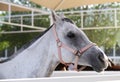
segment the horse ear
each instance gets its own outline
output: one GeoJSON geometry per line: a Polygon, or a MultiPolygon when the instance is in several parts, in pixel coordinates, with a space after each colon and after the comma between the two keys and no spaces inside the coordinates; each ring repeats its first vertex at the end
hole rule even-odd
{"type": "Polygon", "coordinates": [[[52,12],[52,21],[55,22],[61,21],[61,19],[53,10],[52,12]]]}

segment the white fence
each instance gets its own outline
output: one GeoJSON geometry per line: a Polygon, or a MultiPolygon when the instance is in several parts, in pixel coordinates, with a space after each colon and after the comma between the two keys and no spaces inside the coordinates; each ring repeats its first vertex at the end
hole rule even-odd
{"type": "Polygon", "coordinates": [[[80,72],[68,71],[64,72],[58,71],[59,72],[54,72],[52,76],[53,77],[39,78],[32,78],[18,79],[12,79],[0,80],[0,82],[120,82],[120,72],[116,71],[118,72],[111,71],[113,72],[107,72],[107,71],[103,73],[99,73],[101,74],[91,71],[93,72],[88,71],[84,72],[80,72]]]}
{"type": "Polygon", "coordinates": [[[115,64],[119,64],[120,66],[120,56],[108,56],[115,64]]]}
{"type": "MultiPolygon", "coordinates": [[[[35,25],[35,19],[37,19],[39,18],[35,16],[41,16],[45,15],[49,16],[50,15],[50,12],[48,12],[38,9],[33,8],[29,8],[15,4],[10,3],[8,2],[4,2],[4,0],[2,1],[0,1],[0,3],[2,3],[6,5],[8,5],[8,15],[6,16],[0,16],[0,24],[6,24],[15,26],[19,26],[21,29],[18,31],[8,31],[10,32],[6,31],[0,32],[2,34],[17,33],[22,33],[33,32],[37,32],[45,30],[45,28],[40,26],[35,25]],[[31,11],[31,14],[17,15],[11,15],[11,6],[15,6],[15,7],[17,6],[19,8],[27,9],[31,11]],[[31,24],[24,24],[23,20],[27,20],[28,19],[30,23],[31,24]],[[22,29],[25,27],[26,28],[31,28],[36,30],[26,30],[22,29]],[[12,22],[12,20],[18,20],[15,22],[19,21],[18,23],[12,22]],[[7,18],[8,20],[8,22],[5,22],[4,19],[7,18]],[[36,13],[37,12],[39,13],[36,13]]],[[[91,10],[86,10],[78,11],[74,11],[62,12],[65,14],[69,14],[69,16],[74,16],[75,13],[75,16],[79,16],[80,18],[79,22],[81,29],[85,30],[100,29],[107,29],[116,28],[120,28],[120,21],[117,20],[120,20],[119,16],[120,12],[120,8],[110,8],[112,9],[107,9],[91,10]],[[109,19],[107,19],[107,20],[109,24],[102,26],[104,25],[90,26],[89,25],[87,26],[83,25],[86,24],[85,21],[84,17],[86,16],[88,18],[92,18],[96,16],[97,15],[103,15],[104,13],[104,15],[109,17],[109,19]]],[[[101,17],[102,22],[104,22],[104,18],[106,17],[101,17]]],[[[48,16],[47,20],[51,20],[50,19],[48,16]]],[[[88,22],[87,19],[86,22],[88,22]]],[[[90,20],[89,21],[90,23],[90,20]]]]}

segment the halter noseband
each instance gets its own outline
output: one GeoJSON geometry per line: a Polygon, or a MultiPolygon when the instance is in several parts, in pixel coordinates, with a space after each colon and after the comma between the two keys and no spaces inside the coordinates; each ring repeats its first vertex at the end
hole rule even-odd
{"type": "Polygon", "coordinates": [[[64,48],[71,52],[76,56],[74,64],[74,70],[78,71],[77,67],[79,59],[80,56],[87,50],[93,46],[97,46],[96,45],[95,43],[91,43],[87,45],[81,49],[79,50],[75,50],[67,46],[67,45],[60,41],[60,39],[59,39],[56,31],[56,27],[54,25],[56,24],[54,24],[52,29],[53,31],[56,42],[57,43],[58,55],[60,59],[60,62],[66,66],[68,66],[72,63],[67,63],[63,61],[62,57],[61,48],[64,48]]]}

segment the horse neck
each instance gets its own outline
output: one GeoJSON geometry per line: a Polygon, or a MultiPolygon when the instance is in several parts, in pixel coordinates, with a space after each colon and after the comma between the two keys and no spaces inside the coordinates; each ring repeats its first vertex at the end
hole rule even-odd
{"type": "Polygon", "coordinates": [[[53,43],[54,39],[53,34],[51,28],[49,31],[40,38],[33,43],[33,44],[23,51],[17,56],[13,59],[10,61],[4,64],[8,64],[5,66],[9,65],[8,66],[7,68],[4,68],[4,66],[2,66],[4,71],[8,77],[18,78],[22,77],[26,78],[24,77],[41,77],[50,76],[50,75],[54,70],[56,66],[58,63],[57,59],[56,59],[55,55],[52,54],[51,49],[50,47],[52,46],[51,43],[53,43]],[[13,76],[11,75],[9,74],[13,74],[13,76]],[[14,74],[15,72],[15,76],[14,74]],[[13,70],[10,70],[11,69],[13,70]],[[11,72],[13,73],[10,73],[11,72]]]}
{"type": "Polygon", "coordinates": [[[51,44],[52,42],[53,44],[55,40],[52,29],[51,29],[45,34],[46,35],[42,37],[39,42],[38,42],[40,46],[36,49],[33,50],[38,50],[39,52],[39,56],[41,57],[38,58],[40,62],[39,61],[39,66],[40,70],[38,70],[38,74],[37,77],[47,77],[51,75],[51,74],[54,70],[58,63],[58,61],[55,56],[52,52],[53,52],[53,48],[51,44]]]}

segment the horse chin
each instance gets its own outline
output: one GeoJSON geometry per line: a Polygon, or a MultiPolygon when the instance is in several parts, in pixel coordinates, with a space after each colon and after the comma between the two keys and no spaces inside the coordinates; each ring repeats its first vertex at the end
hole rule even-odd
{"type": "Polygon", "coordinates": [[[103,72],[105,69],[106,68],[100,68],[94,67],[88,64],[87,65],[83,65],[81,66],[86,66],[90,67],[95,71],[99,73],[103,72]]]}
{"type": "Polygon", "coordinates": [[[106,69],[100,68],[102,69],[93,67],[93,70],[99,73],[104,71],[106,69]]]}
{"type": "Polygon", "coordinates": [[[101,72],[105,70],[106,68],[107,70],[108,64],[110,66],[108,62],[105,62],[107,63],[103,63],[105,64],[101,66],[92,65],[91,67],[92,67],[94,71],[99,72],[101,72]]]}

